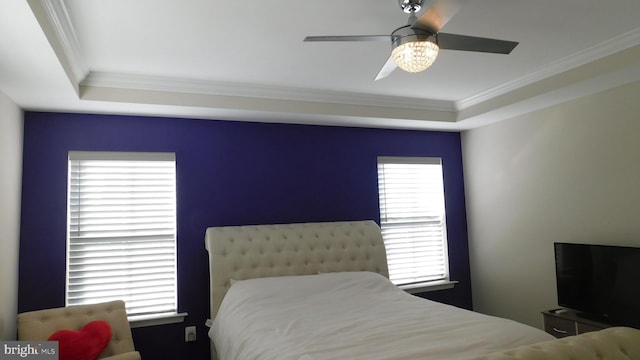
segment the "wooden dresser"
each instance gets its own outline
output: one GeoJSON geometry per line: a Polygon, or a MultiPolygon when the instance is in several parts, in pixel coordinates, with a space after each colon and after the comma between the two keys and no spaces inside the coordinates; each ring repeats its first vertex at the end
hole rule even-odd
{"type": "Polygon", "coordinates": [[[545,331],[550,334],[558,338],[576,335],[588,332],[601,330],[612,326],[603,323],[583,318],[577,315],[575,312],[562,309],[556,309],[542,312],[544,323],[545,331]]]}

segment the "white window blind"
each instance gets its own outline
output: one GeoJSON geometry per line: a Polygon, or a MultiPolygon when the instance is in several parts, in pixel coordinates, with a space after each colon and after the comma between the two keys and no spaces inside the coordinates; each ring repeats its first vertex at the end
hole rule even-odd
{"type": "Polygon", "coordinates": [[[439,280],[449,280],[443,178],[441,158],[410,158],[378,157],[378,173],[381,228],[387,254],[390,279],[395,285],[406,285],[439,280]]]}
{"type": "Polygon", "coordinates": [[[176,198],[175,153],[165,153],[73,152],[69,152],[67,272],[66,297],[67,305],[87,304],[120,299],[125,301],[129,316],[165,313],[175,313],[177,309],[176,244],[176,198]]]}

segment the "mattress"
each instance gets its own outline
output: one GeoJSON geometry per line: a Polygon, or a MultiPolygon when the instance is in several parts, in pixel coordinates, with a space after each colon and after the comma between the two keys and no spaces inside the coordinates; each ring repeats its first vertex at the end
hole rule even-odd
{"type": "Polygon", "coordinates": [[[485,315],[413,296],[398,288],[383,276],[370,272],[343,272],[312,275],[262,278],[234,282],[224,298],[209,334],[214,343],[220,360],[243,359],[313,360],[328,359],[439,359],[464,359],[554,338],[538,329],[509,320],[485,315]]]}

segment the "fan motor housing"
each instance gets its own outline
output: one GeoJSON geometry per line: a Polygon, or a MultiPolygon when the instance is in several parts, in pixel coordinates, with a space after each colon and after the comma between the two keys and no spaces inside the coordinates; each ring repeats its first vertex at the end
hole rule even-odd
{"type": "Polygon", "coordinates": [[[420,41],[429,41],[437,45],[437,36],[431,32],[424,29],[411,27],[411,25],[407,25],[397,29],[393,31],[391,35],[392,41],[392,48],[395,48],[403,44],[411,42],[420,41]]]}
{"type": "Polygon", "coordinates": [[[403,11],[408,14],[417,13],[421,8],[422,0],[398,0],[400,6],[403,11]]]}

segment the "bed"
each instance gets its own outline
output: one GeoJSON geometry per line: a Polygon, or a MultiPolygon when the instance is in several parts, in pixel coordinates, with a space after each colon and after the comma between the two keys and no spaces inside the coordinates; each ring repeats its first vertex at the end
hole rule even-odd
{"type": "Polygon", "coordinates": [[[518,354],[528,354],[526,347],[548,342],[555,343],[554,338],[541,330],[509,320],[485,315],[416,297],[398,288],[389,281],[385,250],[379,227],[372,221],[341,222],[217,227],[208,228],[204,237],[210,265],[210,300],[212,325],[208,334],[212,343],[212,359],[228,360],[237,359],[319,360],[324,359],[469,359],[483,357],[490,359],[514,358],[518,354]]]}

